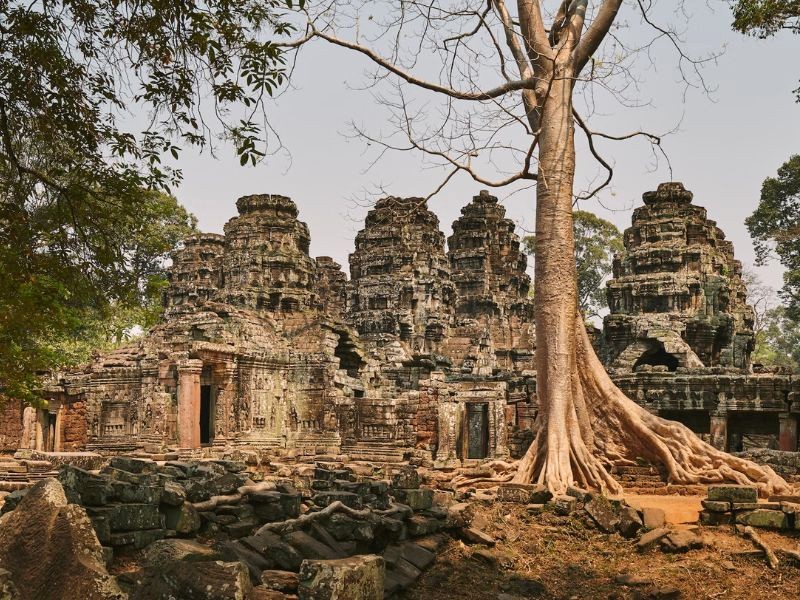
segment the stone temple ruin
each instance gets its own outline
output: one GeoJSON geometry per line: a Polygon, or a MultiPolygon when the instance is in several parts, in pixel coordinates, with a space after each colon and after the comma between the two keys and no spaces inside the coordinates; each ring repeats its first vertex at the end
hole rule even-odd
{"type": "Polygon", "coordinates": [[[750,356],[754,347],[753,310],[747,303],[741,263],[734,259],[732,244],[702,207],[692,204],[693,195],[679,183],[667,183],[643,195],[644,205],[634,210],[632,226],[624,232],[625,253],[614,260],[613,277],[606,285],[610,312],[605,318],[599,350],[614,381],[629,397],[656,414],[682,422],[718,448],[735,452],[759,446],[790,451],[798,450],[797,418],[800,413],[800,382],[796,376],[751,365],[750,356]]]}
{"type": "MultiPolygon", "coordinates": [[[[463,465],[486,458],[519,457],[530,442],[536,410],[533,313],[527,262],[513,224],[496,198],[483,191],[463,208],[447,241],[424,198],[381,199],[368,214],[349,258],[350,280],[332,258],[309,256],[310,233],[290,198],[274,195],[245,196],[237,201],[238,215],[225,224],[225,235],[197,234],[174,253],[162,322],[134,344],[98,357],[83,369],[64,374],[46,389],[47,405],[36,410],[8,401],[0,417],[0,450],[95,451],[112,454],[180,448],[191,457],[233,447],[261,450],[284,456],[334,454],[375,461],[401,461],[414,453],[441,466],[463,465]]],[[[683,422],[721,448],[738,450],[757,445],[797,450],[800,383],[792,375],[752,368],[752,312],[731,243],[682,185],[672,182],[646,194],[624,236],[626,252],[616,259],[608,291],[610,311],[596,345],[616,383],[648,410],[683,422]]]]}

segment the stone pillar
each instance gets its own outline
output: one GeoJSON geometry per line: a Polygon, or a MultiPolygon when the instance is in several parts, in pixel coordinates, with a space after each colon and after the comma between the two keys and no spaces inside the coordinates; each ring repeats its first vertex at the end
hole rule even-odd
{"type": "Polygon", "coordinates": [[[202,369],[202,360],[188,360],[178,365],[178,445],[182,448],[200,448],[200,377],[202,369]]]}
{"type": "Polygon", "coordinates": [[[798,414],[786,412],[779,414],[779,450],[795,452],[798,450],[798,414]]]}
{"type": "Polygon", "coordinates": [[[710,419],[710,442],[713,447],[723,451],[727,451],[727,413],[722,411],[711,412],[710,419]]]}
{"type": "Polygon", "coordinates": [[[219,377],[215,405],[214,437],[213,446],[224,446],[228,444],[228,439],[232,432],[229,431],[230,416],[233,414],[233,404],[236,394],[236,383],[234,378],[237,370],[236,362],[227,362],[217,366],[215,370],[215,376],[219,377]]]}

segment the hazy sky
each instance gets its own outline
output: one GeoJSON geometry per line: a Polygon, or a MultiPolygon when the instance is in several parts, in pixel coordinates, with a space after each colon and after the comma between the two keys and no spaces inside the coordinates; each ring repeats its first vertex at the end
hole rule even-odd
{"type": "MultiPolygon", "coordinates": [[[[674,180],[682,181],[734,242],[737,257],[747,265],[753,262],[753,247],[743,222],[756,205],[763,179],[774,172],[791,154],[800,152],[800,104],[795,104],[793,92],[800,78],[800,62],[790,58],[800,56],[800,36],[784,34],[768,40],[749,39],[730,30],[730,15],[724,3],[711,2],[717,12],[712,12],[703,4],[691,18],[685,35],[688,51],[697,55],[724,49],[716,65],[708,65],[703,74],[717,89],[710,97],[693,89],[686,94],[677,74],[675,51],[663,40],[650,51],[655,66],[642,65],[639,75],[643,80],[637,96],[650,104],[641,109],[625,109],[613,104],[600,104],[604,128],[615,133],[642,128],[664,132],[680,122],[680,130],[665,139],[664,146],[671,160],[674,180]]],[[[363,142],[345,136],[351,119],[377,130],[384,124],[385,114],[369,93],[357,89],[369,64],[359,55],[319,42],[303,49],[293,81],[295,87],[271,106],[271,118],[292,158],[280,155],[255,168],[240,168],[231,148],[221,147],[218,159],[187,154],[181,160],[185,181],[175,193],[181,202],[198,217],[201,230],[221,233],[224,222],[236,214],[234,202],[241,194],[276,193],[292,196],[312,233],[311,255],[329,255],[345,266],[365,210],[352,201],[364,190],[380,185],[394,195],[428,195],[442,177],[442,172],[428,170],[418,156],[390,155],[366,173],[370,155],[363,142]]],[[[654,173],[649,147],[641,142],[603,144],[604,153],[614,161],[616,172],[612,190],[580,207],[594,211],[623,228],[630,224],[631,209],[641,203],[641,194],[670,178],[664,160],[654,173]]],[[[457,178],[429,203],[447,234],[461,207],[482,187],[465,176],[457,178]]],[[[523,229],[531,229],[534,217],[534,196],[531,190],[509,195],[514,189],[498,189],[493,192],[503,200],[509,215],[523,229]]],[[[578,151],[579,184],[597,172],[585,150],[578,151]]],[[[780,287],[780,269],[775,266],[758,270],[765,282],[780,287]]],[[[639,21],[623,12],[623,18],[630,19],[633,36],[639,21]]]]}

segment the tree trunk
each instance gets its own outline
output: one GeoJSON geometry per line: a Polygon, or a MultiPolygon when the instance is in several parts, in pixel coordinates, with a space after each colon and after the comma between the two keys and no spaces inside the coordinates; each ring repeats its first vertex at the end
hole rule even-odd
{"type": "Polygon", "coordinates": [[[765,494],[788,490],[787,484],[770,469],[720,451],[703,442],[685,426],[650,414],[628,398],[613,384],[593,350],[577,307],[577,277],[574,253],[572,206],[575,162],[571,67],[556,60],[549,90],[542,106],[536,209],[535,275],[534,284],[538,413],[536,424],[537,437],[519,465],[514,481],[543,483],[555,494],[563,494],[570,485],[603,490],[612,494],[622,493],[621,485],[609,474],[611,464],[633,464],[640,458],[665,466],[671,483],[690,484],[730,481],[756,485],[765,494]]]}

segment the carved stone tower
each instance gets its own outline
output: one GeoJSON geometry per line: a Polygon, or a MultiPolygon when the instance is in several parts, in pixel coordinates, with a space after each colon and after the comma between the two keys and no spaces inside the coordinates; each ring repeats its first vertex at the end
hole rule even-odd
{"type": "Polygon", "coordinates": [[[287,314],[303,312],[318,305],[314,290],[315,272],[315,262],[309,255],[310,237],[307,225],[297,220],[298,210],[294,202],[287,197],[276,195],[253,195],[239,198],[236,204],[240,215],[230,220],[224,227],[226,244],[223,265],[224,289],[227,302],[259,310],[287,314]]]}
{"type": "Polygon", "coordinates": [[[455,309],[455,331],[449,343],[450,354],[457,365],[465,372],[503,367],[511,370],[519,360],[532,362],[533,342],[533,303],[529,297],[530,277],[526,274],[527,258],[520,248],[520,239],[514,232],[515,226],[512,220],[505,217],[505,209],[494,196],[484,190],[462,209],[460,217],[453,224],[453,233],[448,239],[448,257],[457,294],[455,309]]]}
{"type": "Polygon", "coordinates": [[[365,226],[356,236],[355,250],[349,257],[351,273],[350,317],[363,338],[375,342],[402,341],[414,353],[435,353],[446,335],[452,310],[454,291],[444,247],[444,234],[440,231],[438,218],[429,210],[425,199],[388,197],[378,201],[366,217],[365,226]]]}
{"type": "Polygon", "coordinates": [[[200,301],[209,300],[222,285],[222,267],[225,239],[221,234],[201,233],[188,237],[183,243],[183,247],[173,253],[171,266],[168,273],[169,287],[165,295],[165,306],[170,307],[193,305],[200,301]]]}
{"type": "Polygon", "coordinates": [[[673,371],[680,367],[696,368],[717,366],[748,369],[753,345],[753,312],[746,302],[746,292],[741,276],[741,263],[734,259],[732,243],[707,215],[706,209],[692,204],[693,194],[677,182],[659,184],[658,190],[643,194],[644,206],[634,209],[632,226],[624,232],[625,253],[614,260],[613,279],[608,282],[609,315],[604,320],[604,344],[607,364],[613,368],[632,370],[644,365],[673,371]]]}

